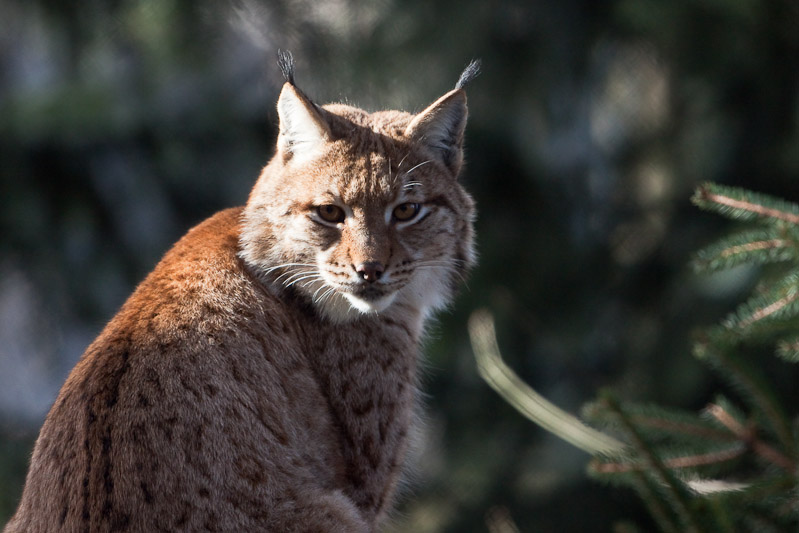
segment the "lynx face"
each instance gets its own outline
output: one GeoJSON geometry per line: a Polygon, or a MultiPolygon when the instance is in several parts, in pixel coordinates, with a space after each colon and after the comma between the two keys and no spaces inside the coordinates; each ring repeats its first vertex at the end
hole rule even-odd
{"type": "Polygon", "coordinates": [[[462,141],[466,118],[465,93],[456,88],[417,116],[393,111],[369,114],[361,110],[343,105],[316,106],[291,84],[286,83],[278,103],[281,125],[277,154],[263,172],[248,202],[242,235],[242,256],[271,282],[285,288],[292,287],[306,295],[323,314],[336,321],[350,320],[362,313],[380,313],[393,306],[406,306],[425,313],[446,304],[455,285],[473,261],[472,225],[474,204],[456,180],[462,159],[462,141]]]}

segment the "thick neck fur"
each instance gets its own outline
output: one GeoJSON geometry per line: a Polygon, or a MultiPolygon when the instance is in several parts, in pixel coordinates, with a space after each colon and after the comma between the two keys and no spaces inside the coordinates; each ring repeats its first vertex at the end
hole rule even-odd
{"type": "Polygon", "coordinates": [[[245,207],[222,211],[191,230],[165,256],[86,351],[60,391],[37,440],[19,508],[4,532],[61,532],[240,531],[372,533],[384,522],[401,476],[413,429],[418,349],[425,317],[448,302],[459,280],[472,262],[472,201],[457,182],[466,114],[464,91],[454,89],[417,116],[399,112],[369,113],[342,105],[318,107],[287,82],[278,104],[281,122],[276,154],[261,174],[245,207]]]}

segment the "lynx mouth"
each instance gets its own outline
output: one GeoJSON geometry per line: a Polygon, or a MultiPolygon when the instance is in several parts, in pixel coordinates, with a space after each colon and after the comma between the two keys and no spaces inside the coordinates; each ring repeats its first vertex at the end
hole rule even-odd
{"type": "Polygon", "coordinates": [[[343,291],[342,293],[349,302],[352,307],[364,313],[377,313],[383,311],[392,304],[397,294],[397,291],[389,291],[383,290],[373,287],[367,287],[361,290],[349,291],[343,291]]]}

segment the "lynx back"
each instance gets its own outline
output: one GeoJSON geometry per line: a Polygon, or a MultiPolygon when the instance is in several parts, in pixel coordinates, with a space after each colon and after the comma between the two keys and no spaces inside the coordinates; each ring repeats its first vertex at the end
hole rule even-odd
{"type": "Polygon", "coordinates": [[[456,87],[417,115],[392,110],[373,113],[345,105],[316,105],[295,85],[291,57],[280,56],[286,80],[278,101],[280,128],[275,155],[262,172],[245,206],[220,212],[189,231],[161,260],[81,357],[57,397],[37,440],[20,505],[5,532],[298,531],[369,532],[378,530],[390,510],[412,433],[417,389],[416,365],[425,319],[448,301],[473,262],[473,202],[458,182],[467,112],[464,86],[477,71],[471,64],[456,87]]]}

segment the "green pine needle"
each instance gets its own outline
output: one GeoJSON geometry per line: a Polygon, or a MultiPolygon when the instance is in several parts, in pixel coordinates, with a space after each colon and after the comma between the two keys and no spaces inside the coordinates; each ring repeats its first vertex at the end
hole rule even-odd
{"type": "Polygon", "coordinates": [[[785,263],[767,270],[771,282],[743,303],[718,326],[700,332],[693,353],[724,377],[736,392],[741,408],[720,395],[700,414],[653,405],[619,403],[609,391],[583,409],[584,418],[625,438],[623,443],[561,411],[524,384],[500,358],[491,316],[477,311],[470,321],[470,332],[481,376],[517,409],[539,425],[594,455],[587,471],[596,478],[633,488],[644,502],[659,529],[664,532],[709,531],[729,532],[741,530],[775,531],[794,526],[799,518],[796,475],[799,468],[799,436],[794,430],[793,420],[766,375],[767,369],[741,348],[752,341],[777,343],[777,354],[786,361],[799,363],[799,205],[738,188],[707,184],[698,188],[692,200],[698,206],[739,221],[757,222],[757,226],[727,237],[695,254],[694,269],[708,273],[738,266],[785,263]]]}
{"type": "Polygon", "coordinates": [[[750,230],[727,237],[697,252],[692,263],[695,271],[700,272],[713,272],[727,269],[744,264],[763,264],[799,260],[799,240],[794,232],[787,231],[772,226],[766,229],[758,230],[750,230]]]}
{"type": "Polygon", "coordinates": [[[621,404],[607,393],[583,411],[590,419],[624,436],[628,446],[614,453],[600,454],[593,459],[588,469],[596,478],[633,487],[644,502],[661,531],[781,531],[795,526],[799,511],[796,505],[797,439],[792,422],[762,366],[741,349],[744,342],[778,341],[777,354],[788,362],[799,362],[799,205],[742,189],[706,184],[697,189],[692,201],[701,207],[739,221],[756,222],[758,226],[727,237],[695,254],[694,269],[706,273],[743,265],[762,265],[781,262],[787,266],[769,269],[769,278],[778,280],[764,286],[726,318],[721,325],[703,331],[694,346],[694,355],[714,368],[737,392],[743,410],[722,396],[700,414],[652,405],[621,404]]]}
{"type": "Polygon", "coordinates": [[[777,355],[784,360],[793,363],[799,363],[799,336],[796,336],[778,341],[776,348],[777,355]]]}
{"type": "MultiPolygon", "coordinates": [[[[739,424],[742,425],[746,425],[748,418],[742,409],[734,402],[722,394],[718,394],[715,398],[712,404],[720,408],[739,424]]],[[[703,418],[707,420],[717,428],[724,428],[719,423],[717,419],[710,414],[708,409],[705,409],[702,414],[703,418]]],[[[727,430],[722,430],[726,432],[727,430]]]]}
{"type": "Polygon", "coordinates": [[[759,369],[737,352],[732,345],[719,342],[706,342],[697,342],[694,347],[695,356],[709,364],[717,370],[721,376],[728,380],[731,385],[736,388],[754,416],[755,422],[777,440],[783,450],[794,450],[795,442],[789,418],[784,411],[782,406],[775,397],[773,390],[759,369]]]}
{"type": "Polygon", "coordinates": [[[719,185],[711,183],[706,183],[697,188],[692,199],[693,203],[703,209],[719,213],[729,218],[744,221],[760,220],[769,223],[778,223],[799,226],[799,205],[766,195],[749,191],[744,189],[719,185]]]}
{"type": "MultiPolygon", "coordinates": [[[[648,481],[647,485],[668,502],[670,510],[674,513],[680,525],[679,530],[686,532],[699,532],[704,530],[700,525],[700,519],[691,503],[691,495],[686,485],[662,462],[662,458],[643,435],[638,426],[631,420],[627,411],[623,409],[612,395],[606,392],[601,399],[609,415],[615,416],[619,425],[628,436],[628,441],[641,464],[645,466],[642,477],[648,481]]],[[[639,493],[641,497],[646,499],[644,495],[639,493]]]]}
{"type": "MultiPolygon", "coordinates": [[[[636,404],[624,403],[622,407],[628,415],[630,422],[645,431],[650,438],[665,438],[673,442],[689,443],[693,446],[701,447],[714,445],[719,442],[726,443],[731,440],[729,433],[720,429],[710,420],[695,413],[679,409],[669,408],[654,404],[636,404]]],[[[601,409],[601,402],[591,404],[591,410],[583,412],[591,416],[591,421],[612,425],[618,432],[617,417],[611,416],[608,412],[601,409]]]]}
{"type": "Polygon", "coordinates": [[[740,335],[747,335],[769,326],[795,318],[799,316],[799,273],[793,272],[762,293],[754,296],[742,304],[730,315],[723,322],[724,327],[735,332],[740,335]]]}

